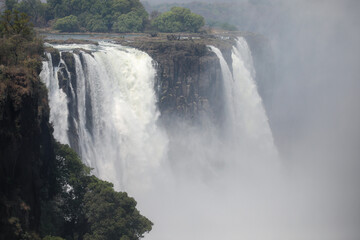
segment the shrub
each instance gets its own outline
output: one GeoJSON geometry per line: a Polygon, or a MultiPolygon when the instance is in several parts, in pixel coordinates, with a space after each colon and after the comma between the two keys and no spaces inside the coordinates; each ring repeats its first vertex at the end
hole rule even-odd
{"type": "Polygon", "coordinates": [[[222,29],[225,30],[232,31],[236,31],[238,30],[237,27],[228,23],[223,23],[221,26],[222,29]]]}
{"type": "Polygon", "coordinates": [[[42,239],[43,240],[65,240],[63,238],[55,236],[47,236],[42,239]]]}
{"type": "Polygon", "coordinates": [[[91,32],[104,32],[108,31],[108,29],[106,25],[104,20],[100,17],[102,16],[93,16],[88,19],[86,25],[86,30],[90,31],[91,32]]]}
{"type": "Polygon", "coordinates": [[[169,11],[164,13],[154,19],[152,23],[152,26],[157,29],[161,32],[198,32],[200,28],[204,25],[205,22],[203,17],[197,14],[191,12],[189,9],[180,7],[174,7],[169,11]]]}
{"type": "Polygon", "coordinates": [[[141,32],[143,29],[143,18],[134,12],[133,11],[126,14],[123,14],[118,17],[118,19],[113,26],[113,30],[116,32],[124,33],[129,32],[141,32]]]}
{"type": "Polygon", "coordinates": [[[55,23],[54,25],[54,29],[59,30],[62,32],[74,32],[79,31],[79,24],[78,20],[76,16],[71,15],[63,18],[58,19],[55,23]]]}

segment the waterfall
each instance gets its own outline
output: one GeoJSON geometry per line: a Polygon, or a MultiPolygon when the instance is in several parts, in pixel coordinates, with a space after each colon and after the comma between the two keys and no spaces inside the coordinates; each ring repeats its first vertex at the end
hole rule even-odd
{"type": "Polygon", "coordinates": [[[43,61],[43,69],[41,73],[40,72],[40,77],[45,84],[49,92],[49,103],[51,111],[50,112],[50,120],[54,126],[54,137],[59,141],[65,144],[69,144],[69,141],[67,133],[69,128],[68,123],[68,110],[67,106],[68,100],[66,95],[64,91],[59,87],[58,80],[58,76],[57,71],[58,73],[59,66],[53,66],[52,58],[50,53],[45,54],[48,57],[49,61],[43,61]]]}
{"type": "MultiPolygon", "coordinates": [[[[70,143],[68,136],[70,132],[78,138],[78,146],[71,146],[77,149],[83,161],[95,170],[96,175],[115,184],[116,189],[132,191],[144,188],[150,183],[149,172],[158,166],[166,154],[167,144],[167,137],[163,130],[156,125],[159,115],[156,105],[156,98],[154,88],[154,81],[156,73],[151,58],[146,54],[140,51],[108,43],[100,43],[99,46],[83,45],[61,45],[55,46],[62,52],[70,52],[77,48],[84,49],[73,53],[76,72],[76,84],[69,80],[69,87],[76,97],[72,100],[77,102],[74,111],[71,115],[74,122],[74,129],[69,130],[67,117],[69,113],[66,96],[62,89],[59,89],[57,76],[58,66],[52,66],[51,55],[47,54],[49,61],[44,62],[44,67],[40,77],[46,84],[49,90],[51,114],[51,120],[54,124],[55,136],[61,143],[70,143]]],[[[60,64],[67,66],[62,59],[60,64]]]]}
{"type": "Polygon", "coordinates": [[[255,208],[262,221],[270,220],[274,215],[262,216],[259,212],[270,212],[262,199],[268,199],[268,181],[261,181],[275,162],[270,160],[276,158],[276,150],[264,108],[255,83],[255,76],[250,51],[244,39],[239,38],[232,50],[232,68],[227,63],[218,48],[209,47],[219,57],[224,83],[224,128],[206,119],[201,126],[184,123],[177,124],[175,118],[165,130],[159,123],[159,112],[156,106],[156,98],[154,88],[155,71],[152,60],[148,55],[138,50],[108,43],[101,43],[97,46],[93,45],[59,45],[55,46],[64,55],[70,51],[74,60],[75,76],[67,72],[70,66],[62,59],[58,66],[52,66],[51,54],[47,54],[49,61],[45,61],[41,77],[49,90],[51,117],[56,132],[55,137],[63,143],[70,143],[79,153],[83,161],[95,169],[95,174],[101,178],[113,182],[117,190],[125,190],[135,197],[143,214],[151,219],[155,224],[151,233],[146,239],[166,240],[171,239],[238,239],[239,231],[246,240],[251,234],[246,234],[248,228],[253,227],[249,221],[255,208]],[[67,81],[67,96],[64,92],[64,86],[60,89],[58,71],[60,70],[72,80],[67,81]],[[259,188],[265,191],[258,195],[259,188]]]}
{"type": "Polygon", "coordinates": [[[236,45],[233,47],[231,56],[232,60],[232,73],[220,50],[213,46],[209,46],[212,51],[216,54],[219,59],[224,83],[225,114],[226,116],[225,122],[227,127],[225,130],[230,134],[229,138],[236,144],[234,147],[238,148],[240,147],[242,151],[252,155],[262,153],[266,156],[276,157],[277,153],[267,116],[260,96],[257,90],[255,79],[255,70],[253,66],[253,62],[250,49],[244,38],[241,37],[236,40],[236,45]]]}

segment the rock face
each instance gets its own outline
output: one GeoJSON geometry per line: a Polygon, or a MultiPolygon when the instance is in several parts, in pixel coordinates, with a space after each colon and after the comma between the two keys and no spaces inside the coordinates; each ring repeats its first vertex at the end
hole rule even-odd
{"type": "Polygon", "coordinates": [[[275,74],[271,49],[269,42],[266,38],[258,34],[246,33],[235,33],[225,37],[203,36],[198,40],[176,40],[160,41],[157,39],[153,40],[149,38],[136,41],[121,41],[120,44],[130,46],[141,50],[147,53],[156,61],[158,70],[158,82],[157,88],[159,100],[159,107],[163,117],[174,115],[192,119],[204,112],[210,113],[217,120],[222,113],[222,93],[223,83],[221,70],[218,58],[207,46],[212,45],[220,49],[231,70],[232,66],[231,51],[235,43],[234,39],[240,35],[246,38],[252,53],[256,74],[256,80],[259,92],[264,101],[265,107],[267,111],[271,111],[271,102],[274,86],[275,74]]]}
{"type": "MultiPolygon", "coordinates": [[[[196,120],[200,116],[205,113],[213,119],[217,120],[221,117],[223,108],[223,82],[220,64],[216,54],[211,51],[208,46],[212,45],[220,49],[230,68],[232,68],[232,61],[231,54],[237,34],[224,38],[207,35],[199,37],[198,35],[194,41],[191,36],[183,37],[179,36],[174,39],[164,36],[157,38],[152,38],[148,37],[137,39],[133,41],[122,40],[117,43],[122,45],[136,48],[147,53],[154,59],[157,70],[157,78],[155,87],[158,97],[158,106],[162,116],[165,120],[175,116],[190,120],[196,120]],[[187,40],[179,40],[183,38],[187,40]]],[[[251,49],[256,70],[256,79],[258,86],[259,92],[265,103],[271,102],[272,86],[272,81],[274,77],[274,69],[272,65],[272,58],[270,48],[267,40],[260,35],[243,33],[242,36],[246,38],[251,49]]],[[[59,66],[60,70],[58,74],[59,85],[69,97],[69,104],[70,114],[76,114],[76,110],[72,113],[70,105],[76,104],[76,96],[72,96],[69,86],[70,81],[75,87],[76,83],[76,77],[73,54],[65,52],[61,54],[51,51],[53,65],[58,66],[61,58],[65,63],[67,68],[59,66]]],[[[69,139],[78,139],[74,136],[69,139]]],[[[72,124],[70,119],[70,130],[72,124]]],[[[69,40],[64,43],[70,43],[69,40]]]]}
{"type": "Polygon", "coordinates": [[[52,127],[49,123],[49,109],[47,101],[47,92],[46,88],[40,81],[38,76],[39,72],[34,71],[32,72],[25,68],[4,68],[0,67],[0,165],[1,172],[0,175],[0,208],[1,216],[0,239],[11,239],[14,232],[20,234],[29,231],[37,231],[40,221],[40,198],[48,196],[48,187],[49,182],[44,179],[51,179],[54,160],[52,131],[52,127]]]}
{"type": "MultiPolygon", "coordinates": [[[[223,85],[222,76],[219,60],[215,54],[210,50],[205,42],[190,41],[189,41],[135,42],[121,43],[141,50],[149,54],[155,61],[157,65],[157,84],[156,88],[159,100],[158,105],[163,117],[165,118],[176,116],[187,119],[197,119],[198,116],[205,113],[216,119],[221,114],[222,92],[223,85]]],[[[220,44],[216,41],[212,42],[210,40],[209,45],[217,45],[222,51],[226,57],[227,61],[231,61],[231,48],[232,44],[227,42],[220,44]]]]}

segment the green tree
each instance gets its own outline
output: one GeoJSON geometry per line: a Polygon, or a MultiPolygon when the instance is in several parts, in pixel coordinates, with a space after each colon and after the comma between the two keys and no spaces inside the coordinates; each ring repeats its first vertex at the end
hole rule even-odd
{"type": "Polygon", "coordinates": [[[74,32],[79,31],[79,24],[78,20],[76,16],[71,15],[66,17],[58,19],[55,23],[54,25],[54,29],[59,30],[62,32],[74,32]]]}
{"type": "Polygon", "coordinates": [[[5,3],[7,10],[8,10],[12,11],[17,2],[17,0],[6,0],[5,3]]]}
{"type": "Polygon", "coordinates": [[[51,235],[45,237],[41,240],[65,240],[63,238],[55,236],[49,236],[51,235]]]}
{"type": "Polygon", "coordinates": [[[136,13],[132,11],[133,12],[128,12],[130,13],[120,15],[117,20],[113,26],[113,30],[116,32],[124,33],[129,32],[141,32],[143,29],[143,18],[136,13]]]}
{"type": "Polygon", "coordinates": [[[237,27],[228,23],[223,23],[222,25],[221,23],[221,28],[224,30],[232,31],[236,31],[238,30],[237,27]]]}
{"type": "Polygon", "coordinates": [[[118,13],[122,14],[127,13],[131,11],[131,2],[128,0],[113,0],[112,9],[115,12],[113,13],[118,13]]]}
{"type": "Polygon", "coordinates": [[[197,32],[204,24],[204,18],[198,14],[192,13],[189,9],[180,7],[174,7],[169,11],[164,13],[154,19],[152,23],[152,26],[161,32],[197,32]]]}
{"type": "Polygon", "coordinates": [[[106,25],[105,21],[101,18],[94,17],[90,19],[89,18],[88,24],[87,22],[86,28],[88,31],[95,32],[104,32],[108,31],[108,27],[106,25]]]}
{"type": "Polygon", "coordinates": [[[37,71],[41,70],[41,66],[37,62],[37,58],[43,54],[43,44],[40,39],[36,38],[31,24],[26,14],[15,11],[11,11],[7,10],[0,18],[0,64],[8,65],[16,65],[21,63],[24,65],[32,65],[33,69],[37,71]]]}
{"type": "Polygon", "coordinates": [[[161,12],[160,12],[156,10],[151,12],[149,18],[150,16],[150,20],[152,20],[156,18],[161,15],[161,12]]]}
{"type": "Polygon", "coordinates": [[[0,22],[1,26],[0,31],[1,29],[0,35],[1,37],[6,36],[4,37],[9,37],[15,35],[19,35],[23,38],[28,40],[32,40],[34,36],[32,25],[29,21],[28,17],[25,13],[21,13],[15,10],[15,11],[6,10],[2,16],[0,22]]]}
{"type": "Polygon", "coordinates": [[[82,28],[92,32],[104,32],[113,30],[117,32],[127,32],[132,31],[136,32],[143,31],[145,26],[149,25],[148,14],[139,0],[49,0],[45,3],[42,3],[42,0],[6,0],[6,3],[9,9],[16,9],[29,15],[33,23],[38,26],[43,26],[52,19],[56,19],[53,28],[62,31],[71,32],[78,31],[82,28]],[[120,24],[125,24],[125,26],[121,28],[120,24]],[[112,27],[115,23],[116,27],[112,27]],[[75,17],[79,18],[76,21],[75,17]]]}
{"type": "Polygon", "coordinates": [[[203,25],[204,27],[204,19],[203,17],[199,15],[194,13],[190,13],[190,14],[185,15],[184,20],[185,29],[190,32],[197,32],[203,25]]]}
{"type": "Polygon", "coordinates": [[[26,13],[31,19],[32,21],[36,26],[43,25],[45,21],[45,17],[46,5],[39,0],[22,0],[22,1],[15,5],[14,8],[20,12],[26,13]]]}
{"type": "Polygon", "coordinates": [[[170,11],[162,14],[153,20],[152,25],[154,28],[161,32],[179,32],[183,30],[183,25],[181,22],[177,21],[175,15],[171,12],[170,11]]]}
{"type": "Polygon", "coordinates": [[[55,146],[55,151],[57,166],[57,180],[63,190],[58,197],[60,199],[58,207],[62,216],[63,222],[61,228],[63,236],[67,238],[76,239],[76,236],[82,237],[89,229],[83,208],[83,204],[84,196],[86,192],[86,188],[89,181],[90,168],[86,167],[81,161],[75,151],[71,149],[68,145],[63,145],[58,142],[55,146]]]}
{"type": "Polygon", "coordinates": [[[59,3],[55,4],[56,5],[52,8],[53,10],[53,16],[56,18],[62,18],[73,14],[72,9],[72,5],[70,1],[68,0],[61,0],[59,3]]]}
{"type": "Polygon", "coordinates": [[[47,221],[48,225],[46,230],[51,230],[54,232],[44,234],[59,235],[68,239],[89,239],[94,240],[99,239],[103,240],[122,239],[136,240],[142,237],[145,232],[149,232],[152,228],[152,224],[146,217],[142,216],[136,208],[136,201],[123,192],[116,192],[113,188],[113,184],[100,180],[94,176],[90,176],[90,168],[86,167],[74,151],[67,145],[55,143],[55,152],[57,165],[55,174],[58,182],[62,189],[61,194],[52,203],[47,209],[47,217],[43,221],[47,221]],[[60,227],[60,231],[52,228],[50,221],[53,221],[52,225],[60,227]],[[55,217],[50,215],[55,213],[55,217]]]}
{"type": "Polygon", "coordinates": [[[111,183],[99,180],[93,177],[92,181],[88,186],[88,190],[84,197],[85,209],[85,214],[90,225],[91,232],[85,235],[85,239],[91,240],[94,239],[123,239],[136,240],[142,237],[145,232],[149,232],[152,227],[152,223],[146,218],[140,215],[139,211],[136,208],[136,201],[123,192],[115,192],[111,183]]]}

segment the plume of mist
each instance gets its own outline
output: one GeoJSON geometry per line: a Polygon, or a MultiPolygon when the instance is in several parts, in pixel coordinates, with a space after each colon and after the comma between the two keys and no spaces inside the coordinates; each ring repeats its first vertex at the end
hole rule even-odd
{"type": "Polygon", "coordinates": [[[142,207],[154,219],[155,225],[154,231],[145,238],[152,239],[230,239],[353,240],[360,239],[360,93],[360,2],[355,0],[340,1],[336,0],[323,1],[319,0],[294,0],[248,1],[251,5],[256,2],[261,8],[253,11],[252,18],[247,19],[246,30],[262,34],[270,39],[275,57],[277,83],[273,96],[273,105],[270,116],[281,156],[281,171],[266,171],[267,166],[244,160],[242,167],[231,169],[224,169],[222,163],[239,157],[241,153],[234,149],[218,150],[219,142],[210,142],[212,138],[185,126],[170,144],[185,143],[192,147],[192,156],[182,155],[185,151],[173,152],[175,161],[175,170],[181,169],[181,180],[165,174],[174,171],[174,165],[168,165],[169,171],[159,171],[158,179],[168,179],[167,183],[160,180],[157,188],[141,197],[147,199],[142,207]],[[197,166],[188,163],[195,159],[213,160],[213,167],[200,173],[195,170],[210,166],[199,161],[197,166]]]}

